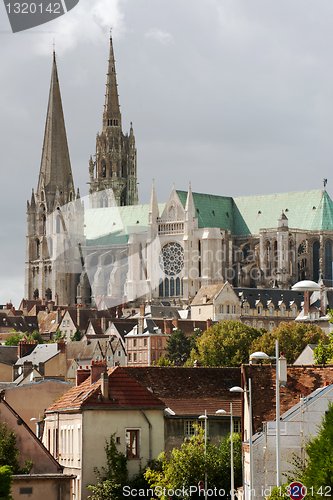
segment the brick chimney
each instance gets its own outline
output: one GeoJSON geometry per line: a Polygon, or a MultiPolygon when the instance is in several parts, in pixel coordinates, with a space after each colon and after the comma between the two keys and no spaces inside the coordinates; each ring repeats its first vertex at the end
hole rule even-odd
{"type": "Polygon", "coordinates": [[[179,327],[179,323],[178,318],[173,318],[172,322],[173,322],[174,327],[177,328],[179,327]]]}
{"type": "Polygon", "coordinates": [[[18,344],[18,358],[20,358],[22,357],[35,346],[36,346],[36,342],[32,342],[24,340],[21,340],[18,344]]]}
{"type": "Polygon", "coordinates": [[[206,320],[206,329],[208,330],[213,324],[213,322],[211,318],[210,318],[206,320]]]}
{"type": "Polygon", "coordinates": [[[310,291],[306,290],[305,292],[304,290],[304,316],[308,316],[309,312],[310,304],[310,291]]]}
{"type": "Polygon", "coordinates": [[[60,353],[65,353],[66,351],[66,344],[64,340],[62,339],[60,339],[57,343],[58,347],[58,351],[62,352],[60,353]]]}
{"type": "Polygon", "coordinates": [[[10,302],[6,303],[6,309],[8,310],[12,310],[13,306],[14,305],[10,302]]]}
{"type": "Polygon", "coordinates": [[[166,320],[165,318],[164,323],[164,334],[171,335],[172,331],[172,321],[170,320],[166,320]]]}
{"type": "Polygon", "coordinates": [[[91,372],[90,368],[82,368],[82,366],[81,366],[77,369],[76,374],[76,386],[80,385],[83,382],[89,377],[91,372]]]}
{"type": "Polygon", "coordinates": [[[104,361],[92,361],[91,364],[91,384],[97,380],[104,371],[106,371],[106,362],[104,361]]]}

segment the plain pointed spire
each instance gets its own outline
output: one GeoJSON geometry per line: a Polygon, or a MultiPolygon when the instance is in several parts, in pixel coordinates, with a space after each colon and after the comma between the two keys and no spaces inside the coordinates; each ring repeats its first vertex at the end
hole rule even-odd
{"type": "Polygon", "coordinates": [[[149,209],[149,222],[155,222],[156,220],[159,216],[159,209],[154,184],[154,180],[153,178],[151,195],[149,209]]]}
{"type": "Polygon", "coordinates": [[[109,126],[116,126],[121,127],[121,117],[118,94],[116,74],[114,53],[113,48],[112,37],[110,33],[110,46],[107,79],[106,88],[105,103],[103,117],[103,130],[109,126]]]}
{"type": "Polygon", "coordinates": [[[53,52],[53,60],[50,89],[47,113],[44,139],[40,171],[37,192],[40,201],[45,198],[49,210],[54,210],[53,205],[57,189],[61,195],[62,204],[67,203],[74,192],[74,185],[72,175],[68,145],[62,103],[56,61],[55,52],[53,52]]]}
{"type": "Polygon", "coordinates": [[[195,216],[195,208],[192,191],[191,187],[191,183],[189,181],[189,185],[187,197],[185,209],[185,216],[186,220],[192,220],[195,216]]]}

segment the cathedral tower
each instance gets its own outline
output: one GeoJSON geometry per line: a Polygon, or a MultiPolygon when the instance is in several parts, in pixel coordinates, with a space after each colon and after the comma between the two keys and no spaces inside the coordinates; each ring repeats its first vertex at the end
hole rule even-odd
{"type": "Polygon", "coordinates": [[[27,203],[27,218],[28,230],[26,248],[25,295],[27,299],[40,298],[49,300],[57,298],[60,304],[74,303],[77,280],[81,262],[78,243],[83,244],[83,219],[84,213],[79,194],[75,195],[74,185],[70,161],[56,62],[55,53],[53,53],[53,63],[42,156],[37,189],[36,193],[32,192],[31,201],[27,203]]]}
{"type": "Polygon", "coordinates": [[[130,128],[130,134],[123,135],[118,93],[112,40],[110,36],[110,48],[103,119],[103,128],[101,134],[97,134],[96,141],[96,149],[95,162],[91,156],[89,164],[91,204],[93,208],[112,206],[138,205],[137,180],[137,157],[132,122],[130,128]]]}

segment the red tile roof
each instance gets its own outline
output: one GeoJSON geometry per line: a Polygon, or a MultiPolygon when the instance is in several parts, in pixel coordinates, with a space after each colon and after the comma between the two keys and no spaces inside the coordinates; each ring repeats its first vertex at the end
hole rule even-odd
{"type": "MultiPolygon", "coordinates": [[[[275,365],[254,365],[242,365],[242,384],[246,383],[246,388],[248,379],[251,378],[252,396],[253,428],[255,432],[262,428],[262,422],[267,421],[275,420],[276,412],[275,397],[275,384],[276,376],[275,365]]],[[[280,387],[280,414],[282,414],[297,403],[298,403],[301,396],[306,396],[318,388],[333,383],[333,365],[324,366],[320,365],[314,366],[302,366],[288,365],[287,370],[287,387],[280,387]]]]}
{"type": "Polygon", "coordinates": [[[126,373],[123,367],[114,367],[108,370],[109,380],[109,400],[101,400],[101,378],[98,378],[92,385],[90,376],[82,383],[78,386],[74,387],[48,409],[47,412],[72,410],[74,409],[81,410],[87,408],[94,408],[98,409],[109,408],[119,409],[142,408],[158,408],[163,409],[165,406],[156,396],[152,394],[126,373]]]}

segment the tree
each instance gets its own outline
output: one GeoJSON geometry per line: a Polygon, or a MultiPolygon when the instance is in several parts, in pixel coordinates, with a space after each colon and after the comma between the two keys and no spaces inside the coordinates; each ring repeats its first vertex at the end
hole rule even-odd
{"type": "Polygon", "coordinates": [[[114,438],[115,434],[112,434],[108,443],[106,440],[105,450],[106,454],[106,467],[104,467],[100,470],[95,467],[94,470],[97,480],[97,485],[88,485],[88,489],[92,490],[92,495],[88,497],[91,500],[119,500],[123,498],[122,493],[122,487],[128,483],[127,459],[124,454],[118,451],[114,438]]]}
{"type": "Polygon", "coordinates": [[[62,333],[59,327],[56,330],[55,339],[54,337],[54,342],[56,343],[60,340],[65,338],[65,334],[62,333]]]}
{"type": "Polygon", "coordinates": [[[78,329],[76,329],[75,333],[70,337],[71,341],[80,341],[82,337],[82,334],[80,330],[78,329]]]}
{"type": "MultiPolygon", "coordinates": [[[[151,488],[164,494],[158,495],[161,500],[167,500],[169,497],[168,490],[180,490],[180,495],[177,494],[177,498],[181,499],[188,500],[190,487],[197,486],[199,481],[203,481],[205,476],[205,471],[207,471],[207,485],[209,489],[225,490],[225,495],[219,495],[225,498],[230,498],[230,436],[221,442],[220,447],[211,444],[207,444],[207,457],[205,461],[204,430],[197,426],[197,434],[191,437],[190,441],[183,443],[180,449],[174,448],[168,457],[165,452],[160,455],[159,459],[161,463],[160,470],[147,469],[144,475],[151,488]]],[[[241,464],[241,436],[234,434],[234,443],[235,488],[239,487],[242,483],[241,464]]],[[[202,498],[197,492],[192,492],[191,499],[202,498]]]]}
{"type": "Polygon", "coordinates": [[[28,337],[28,340],[32,342],[36,342],[38,344],[43,344],[44,342],[44,341],[39,331],[35,330],[35,331],[31,333],[28,337]]]}
{"type": "Polygon", "coordinates": [[[11,491],[11,486],[13,481],[12,474],[12,470],[10,466],[4,465],[6,466],[0,466],[0,499],[3,500],[13,500],[13,497],[10,495],[11,491]]]}
{"type": "Polygon", "coordinates": [[[18,461],[19,451],[16,444],[16,436],[13,430],[8,430],[7,424],[4,420],[0,428],[0,466],[10,466],[13,474],[27,474],[32,470],[33,465],[32,461],[25,461],[25,466],[21,469],[18,461]]]}
{"type": "Polygon", "coordinates": [[[305,448],[308,458],[306,462],[306,466],[300,479],[307,488],[311,495],[315,499],[322,499],[329,490],[330,495],[333,493],[333,403],[329,402],[328,410],[324,413],[318,435],[309,442],[305,448]]]}
{"type": "Polygon", "coordinates": [[[239,366],[244,363],[248,363],[252,341],[260,335],[259,331],[242,323],[235,321],[223,321],[213,325],[198,338],[197,343],[198,355],[192,352],[192,356],[199,357],[203,366],[239,366]]]}
{"type": "Polygon", "coordinates": [[[305,348],[307,344],[318,344],[320,340],[326,343],[328,342],[328,337],[321,328],[313,324],[310,324],[291,322],[280,323],[279,327],[274,329],[270,332],[264,332],[261,336],[254,340],[251,346],[251,352],[262,351],[271,356],[275,356],[275,340],[279,340],[279,351],[283,353],[287,360],[287,364],[292,364],[305,348]]]}
{"type": "Polygon", "coordinates": [[[6,338],[5,343],[6,346],[17,346],[21,339],[22,339],[24,335],[19,333],[15,333],[11,335],[9,336],[11,337],[6,338]]]}
{"type": "Polygon", "coordinates": [[[162,356],[158,359],[157,366],[174,366],[174,362],[167,358],[168,357],[162,356]]]}
{"type": "Polygon", "coordinates": [[[167,345],[166,349],[167,353],[166,357],[173,362],[178,366],[183,364],[190,356],[191,350],[191,341],[190,337],[186,336],[181,329],[177,328],[167,339],[167,345]]]}

